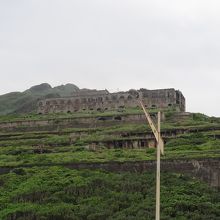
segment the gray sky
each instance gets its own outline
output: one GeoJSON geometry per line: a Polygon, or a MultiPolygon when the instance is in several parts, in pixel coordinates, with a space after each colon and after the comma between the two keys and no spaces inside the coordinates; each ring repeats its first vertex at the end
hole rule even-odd
{"type": "Polygon", "coordinates": [[[54,86],[71,82],[82,88],[93,88],[102,89],[106,88],[112,91],[143,88],[151,89],[172,87],[181,90],[187,99],[187,111],[200,112],[210,115],[220,116],[220,7],[220,0],[102,0],[0,0],[0,75],[1,79],[0,94],[15,91],[22,91],[36,84],[47,82],[54,86]]]}

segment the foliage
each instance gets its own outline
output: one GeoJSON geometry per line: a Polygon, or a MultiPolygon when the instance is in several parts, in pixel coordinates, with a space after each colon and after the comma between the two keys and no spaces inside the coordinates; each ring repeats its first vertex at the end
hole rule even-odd
{"type": "Polygon", "coordinates": [[[45,83],[37,86],[35,86],[23,92],[14,92],[3,95],[0,96],[0,115],[4,115],[18,113],[29,113],[35,111],[36,111],[37,107],[36,105],[39,100],[45,98],[55,98],[67,96],[73,95],[71,94],[79,90],[79,88],[72,84],[69,84],[53,88],[48,84],[45,83]]]}
{"type": "MultiPolygon", "coordinates": [[[[101,219],[121,219],[154,219],[155,189],[155,174],[150,172],[141,174],[135,173],[112,173],[101,171],[95,171],[85,170],[81,171],[71,170],[61,167],[41,168],[24,169],[22,176],[13,172],[0,176],[1,187],[0,190],[0,217],[2,220],[15,219],[36,219],[59,219],[63,220],[74,219],[88,219],[92,220],[101,219]]],[[[162,184],[161,195],[161,220],[176,219],[208,219],[217,220],[220,213],[220,194],[197,180],[178,174],[162,173],[161,186],[162,184]]]]}

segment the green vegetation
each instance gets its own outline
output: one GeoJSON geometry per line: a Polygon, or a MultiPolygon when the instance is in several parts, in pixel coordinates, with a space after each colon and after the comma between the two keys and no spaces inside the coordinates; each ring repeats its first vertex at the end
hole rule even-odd
{"type": "MultiPolygon", "coordinates": [[[[43,83],[43,84],[31,87],[31,88],[23,92],[14,92],[3,95],[0,96],[0,115],[5,115],[15,113],[28,113],[36,111],[37,107],[36,105],[39,100],[43,98],[57,98],[72,95],[74,92],[79,91],[79,88],[73,84],[69,84],[56,87],[52,88],[49,84],[43,83]]],[[[11,119],[11,116],[7,117],[11,119]]]]}
{"type": "MultiPolygon", "coordinates": [[[[0,176],[0,218],[3,220],[13,219],[26,220],[33,219],[38,220],[45,219],[62,220],[79,219],[97,220],[110,219],[119,220],[128,219],[139,220],[154,219],[155,189],[155,179],[154,174],[150,172],[141,174],[133,173],[112,173],[101,171],[95,171],[85,170],[81,171],[71,170],[60,167],[43,168],[21,169],[16,169],[11,173],[0,176]]],[[[194,220],[218,219],[220,215],[220,193],[210,188],[205,184],[186,176],[178,174],[162,173],[161,206],[161,220],[167,220],[174,219],[185,220],[189,219],[194,220]]]]}
{"type": "MultiPolygon", "coordinates": [[[[53,120],[76,118],[90,118],[101,117],[105,117],[122,116],[139,114],[143,114],[143,111],[138,107],[134,108],[129,108],[125,109],[122,111],[115,110],[109,111],[100,112],[96,111],[81,111],[74,113],[52,113],[44,115],[33,113],[23,114],[19,114],[1,115],[0,113],[0,122],[8,122],[19,121],[38,120],[53,120]]],[[[159,110],[155,109],[150,109],[150,113],[155,113],[159,110]]]]}
{"type": "MultiPolygon", "coordinates": [[[[99,220],[122,220],[126,219],[131,220],[154,220],[155,206],[155,174],[150,171],[146,173],[133,173],[125,172],[121,173],[98,170],[72,170],[64,168],[67,164],[76,163],[98,163],[155,160],[156,150],[145,146],[141,148],[134,147],[126,148],[113,143],[118,142],[140,141],[151,137],[151,132],[145,121],[141,123],[120,123],[116,121],[107,127],[74,127],[66,126],[58,128],[53,126],[48,129],[40,127],[34,131],[24,129],[24,133],[18,126],[11,131],[2,129],[0,135],[0,169],[10,169],[9,173],[0,175],[0,219],[5,220],[99,220]]],[[[220,120],[200,114],[190,114],[181,117],[173,111],[166,111],[166,120],[162,125],[162,131],[165,136],[165,156],[162,156],[162,160],[175,159],[220,158],[220,120]]],[[[220,212],[220,192],[208,186],[204,183],[191,177],[175,173],[162,173],[161,186],[161,220],[175,219],[180,220],[219,220],[220,212]]],[[[34,114],[24,115],[9,115],[0,117],[0,121],[41,120],[54,119],[57,123],[62,122],[63,118],[111,117],[127,115],[140,114],[140,109],[136,108],[119,112],[115,111],[111,112],[95,113],[83,112],[75,114],[61,114],[39,115],[34,114]]]]}
{"type": "MultiPolygon", "coordinates": [[[[38,134],[35,139],[24,139],[20,140],[0,141],[0,144],[5,146],[0,149],[0,166],[4,167],[5,166],[40,165],[62,164],[82,162],[94,162],[123,161],[132,161],[155,160],[155,149],[148,149],[144,148],[140,149],[129,149],[117,148],[109,149],[104,146],[104,141],[111,140],[117,140],[117,136],[101,136],[95,133],[96,134],[83,136],[77,140],[75,145],[65,144],[69,141],[68,136],[64,135],[59,136],[55,135],[48,136],[45,138],[40,139],[38,134]],[[89,143],[95,140],[103,141],[103,144],[98,145],[94,150],[89,143]]],[[[165,155],[162,159],[205,158],[220,158],[220,140],[210,135],[205,132],[196,133],[179,135],[178,138],[171,138],[166,141],[165,155]]],[[[123,140],[126,138],[118,138],[118,140],[123,140]]],[[[130,137],[131,139],[135,137],[130,137]]]]}

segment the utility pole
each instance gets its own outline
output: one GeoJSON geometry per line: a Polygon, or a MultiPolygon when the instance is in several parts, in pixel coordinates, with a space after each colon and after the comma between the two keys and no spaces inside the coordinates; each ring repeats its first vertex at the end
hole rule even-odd
{"type": "Polygon", "coordinates": [[[162,113],[158,112],[158,125],[156,129],[156,125],[155,127],[153,120],[151,119],[150,115],[145,108],[145,107],[142,101],[140,99],[139,101],[141,106],[145,114],[146,118],[155,137],[157,142],[157,158],[156,177],[156,207],[155,220],[160,220],[160,154],[164,155],[164,143],[162,138],[161,137],[161,114],[162,113]]]}
{"type": "MultiPolygon", "coordinates": [[[[159,220],[160,220],[160,157],[161,151],[160,149],[161,145],[160,147],[160,142],[161,141],[157,142],[157,160],[156,177],[156,218],[154,219],[159,220]]],[[[162,113],[158,112],[158,139],[160,139],[160,130],[161,124],[160,126],[161,120],[161,114],[162,113]]]]}

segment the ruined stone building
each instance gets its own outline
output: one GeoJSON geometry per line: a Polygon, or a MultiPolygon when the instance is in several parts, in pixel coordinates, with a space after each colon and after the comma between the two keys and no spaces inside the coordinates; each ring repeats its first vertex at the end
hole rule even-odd
{"type": "Polygon", "coordinates": [[[173,89],[163,89],[153,90],[141,89],[137,91],[133,90],[129,90],[128,92],[123,92],[111,93],[106,90],[82,90],[78,93],[73,96],[64,98],[53,98],[42,100],[38,102],[38,114],[57,113],[63,112],[70,113],[82,111],[97,111],[118,110],[122,110],[126,108],[133,108],[138,106],[138,97],[142,99],[144,104],[148,108],[160,108],[158,109],[173,108],[178,111],[185,112],[185,99],[183,95],[180,91],[173,89]]]}

